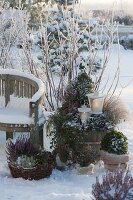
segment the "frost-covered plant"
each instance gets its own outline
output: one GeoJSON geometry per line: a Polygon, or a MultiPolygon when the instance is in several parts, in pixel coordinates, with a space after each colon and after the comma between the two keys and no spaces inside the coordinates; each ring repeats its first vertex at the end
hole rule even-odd
{"type": "Polygon", "coordinates": [[[120,123],[123,119],[124,121],[129,119],[130,118],[130,114],[128,109],[125,104],[124,104],[120,98],[120,97],[112,95],[110,96],[111,95],[107,96],[104,102],[103,111],[105,114],[106,112],[106,116],[115,124],[116,124],[120,123]]]}
{"type": "Polygon", "coordinates": [[[40,149],[37,148],[32,142],[30,138],[24,137],[20,137],[22,138],[18,138],[14,143],[12,140],[9,140],[6,144],[6,149],[7,159],[8,163],[13,163],[18,165],[24,168],[32,168],[38,165],[42,165],[44,166],[49,164],[53,165],[53,157],[51,153],[47,151],[40,149]]]}
{"type": "Polygon", "coordinates": [[[127,14],[120,16],[117,15],[113,17],[115,18],[113,19],[114,21],[120,23],[118,24],[123,24],[128,26],[132,26],[133,24],[133,19],[132,15],[125,15],[127,14]]]}
{"type": "Polygon", "coordinates": [[[75,79],[70,82],[67,87],[64,93],[63,101],[62,106],[62,110],[67,113],[75,112],[76,111],[77,113],[77,108],[84,104],[88,104],[86,103],[88,102],[86,94],[91,93],[93,90],[93,82],[91,78],[89,77],[85,71],[81,71],[75,79]]]}
{"type": "Polygon", "coordinates": [[[26,26],[27,28],[26,22],[27,24],[27,16],[25,11],[18,10],[5,8],[2,8],[0,18],[0,60],[0,67],[3,68],[16,68],[21,65],[21,70],[23,67],[21,64],[22,62],[23,53],[21,51],[21,55],[20,57],[19,52],[16,53],[15,51],[19,42],[24,43],[24,42],[28,35],[27,29],[26,26]]]}
{"type": "Polygon", "coordinates": [[[41,3],[44,4],[42,3],[47,3],[52,0],[18,0],[20,1],[12,0],[7,0],[5,1],[9,2],[10,7],[15,8],[16,8],[20,7],[24,9],[28,9],[32,7],[31,6],[35,4],[41,3]]]}
{"type": "Polygon", "coordinates": [[[31,168],[35,167],[37,163],[34,157],[32,156],[30,156],[30,157],[26,155],[23,155],[19,157],[18,158],[16,162],[16,163],[24,168],[31,168]]]}
{"type": "Polygon", "coordinates": [[[48,13],[50,17],[47,17],[47,22],[42,25],[39,34],[39,39],[38,43],[41,48],[42,55],[38,57],[42,60],[46,76],[47,81],[46,94],[46,104],[50,105],[51,109],[54,110],[62,105],[62,96],[63,98],[66,83],[69,83],[77,76],[79,69],[84,68],[89,76],[94,78],[95,85],[95,89],[98,90],[101,84],[103,75],[109,59],[110,51],[110,47],[113,42],[114,38],[112,33],[116,31],[116,27],[111,24],[107,25],[105,31],[104,27],[101,28],[102,25],[90,23],[90,20],[83,20],[81,16],[74,11],[71,12],[63,11],[63,13],[54,11],[48,13]],[[106,48],[103,60],[99,59],[99,50],[102,46],[106,47],[106,48]],[[58,84],[53,77],[57,71],[59,79],[58,84]],[[99,37],[97,34],[98,29],[102,30],[99,37]],[[95,73],[97,68],[101,69],[100,73],[95,73]],[[96,33],[95,37],[92,33],[96,33]]]}
{"type": "Polygon", "coordinates": [[[91,199],[96,200],[132,200],[133,198],[133,179],[131,174],[127,170],[125,173],[122,171],[118,171],[114,172],[107,172],[106,175],[103,176],[102,181],[97,177],[96,179],[96,183],[92,185],[92,194],[94,198],[91,199]]]}
{"type": "Polygon", "coordinates": [[[34,155],[38,153],[39,152],[38,150],[33,144],[30,139],[31,138],[23,137],[19,137],[19,139],[18,137],[14,143],[12,140],[8,140],[8,142],[6,144],[6,150],[7,158],[9,162],[16,161],[18,157],[23,156],[21,155],[25,155],[29,157],[34,155]]]}
{"type": "MultiPolygon", "coordinates": [[[[90,19],[84,20],[80,14],[74,11],[63,10],[63,12],[56,11],[52,11],[50,8],[45,6],[41,17],[41,12],[38,12],[39,16],[37,18],[38,21],[40,19],[39,25],[41,25],[40,29],[35,32],[33,30],[29,30],[28,21],[30,16],[23,10],[17,10],[13,9],[12,12],[16,14],[20,12],[19,18],[18,16],[17,20],[11,15],[12,23],[7,23],[5,31],[3,28],[3,21],[0,25],[0,28],[2,28],[2,32],[0,32],[0,64],[2,68],[17,68],[28,71],[43,79],[45,83],[46,89],[46,97],[45,106],[47,110],[54,110],[62,105],[62,99],[65,90],[66,84],[70,83],[77,75],[80,68],[85,68],[88,75],[92,77],[95,83],[95,88],[97,91],[100,86],[104,72],[108,62],[110,53],[111,45],[113,43],[116,27],[109,23],[106,27],[98,24],[90,23],[90,19]],[[103,46],[107,46],[102,61],[98,58],[99,50],[103,46]],[[5,36],[8,31],[10,40],[6,39],[7,43],[3,43],[3,38],[8,38],[5,36]],[[93,77],[95,71],[97,68],[101,68],[100,75],[96,73],[93,77]],[[14,53],[17,46],[21,46],[21,49],[17,49],[17,53],[14,53]],[[14,36],[15,34],[15,40],[11,43],[10,39],[14,36]],[[21,20],[17,23],[21,26],[18,29],[16,21],[21,20]],[[42,15],[45,13],[47,13],[46,18],[42,15]],[[58,76],[58,81],[55,75],[55,71],[58,76]],[[101,30],[101,33],[99,35],[97,30],[101,30]],[[84,56],[83,52],[85,52],[86,58],[84,56]],[[104,39],[104,44],[102,42],[104,39]],[[42,62],[40,62],[40,57],[42,62]]],[[[36,11],[33,15],[35,14],[36,19],[36,11]]]]}
{"type": "MultiPolygon", "coordinates": [[[[52,71],[53,71],[57,68],[58,69],[60,68],[59,72],[61,73],[62,68],[65,75],[69,70],[69,66],[71,66],[73,72],[73,70],[77,71],[77,70],[73,68],[77,67],[82,68],[91,68],[90,73],[95,72],[93,71],[97,69],[97,67],[101,66],[101,61],[99,57],[95,54],[95,57],[92,56],[91,53],[93,50],[93,53],[97,51],[99,47],[95,48],[95,39],[92,40],[89,33],[88,26],[94,26],[89,24],[89,20],[87,23],[83,22],[85,27],[83,31],[80,26],[82,22],[81,16],[73,12],[66,12],[62,13],[55,11],[51,11],[47,17],[47,23],[44,23],[43,27],[46,27],[47,36],[49,47],[48,51],[49,53],[49,57],[50,67],[52,67],[52,71]],[[86,51],[86,60],[83,55],[82,57],[82,52],[86,51]],[[90,52],[90,55],[87,53],[90,52]],[[83,63],[84,60],[84,65],[83,63]]],[[[44,38],[44,34],[42,34],[41,43],[40,47],[41,46],[44,51],[44,56],[46,53],[47,48],[43,48],[45,46],[46,42],[46,38],[44,38]]],[[[71,74],[71,79],[73,78],[73,74],[71,74]]]]}
{"type": "Polygon", "coordinates": [[[27,6],[27,10],[29,14],[29,18],[28,25],[30,29],[33,29],[38,30],[41,24],[42,23],[46,22],[47,15],[48,15],[46,11],[44,9],[47,4],[49,4],[51,6],[56,2],[53,0],[40,0],[40,1],[32,3],[33,4],[29,7],[30,6],[27,6]]]}
{"type": "Polygon", "coordinates": [[[111,131],[107,133],[104,137],[101,142],[101,150],[107,151],[109,153],[121,155],[122,154],[127,154],[128,152],[128,140],[126,136],[121,132],[115,130],[111,130],[111,131]]]}
{"type": "Polygon", "coordinates": [[[133,50],[133,35],[127,35],[120,38],[120,43],[124,48],[125,49],[129,49],[133,50]]]}

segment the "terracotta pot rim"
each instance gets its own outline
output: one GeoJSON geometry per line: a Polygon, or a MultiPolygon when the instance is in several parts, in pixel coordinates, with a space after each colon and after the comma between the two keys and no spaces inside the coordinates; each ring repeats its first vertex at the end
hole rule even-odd
{"type": "Polygon", "coordinates": [[[122,155],[108,153],[108,152],[101,150],[100,155],[101,153],[101,158],[104,162],[106,164],[114,164],[127,163],[130,159],[130,154],[129,153],[127,154],[120,154],[122,155]]]}
{"type": "Polygon", "coordinates": [[[113,156],[121,158],[120,157],[124,158],[123,157],[131,156],[130,155],[129,153],[125,154],[118,154],[110,153],[106,151],[102,150],[100,150],[101,155],[112,156],[113,158],[113,156]]]}

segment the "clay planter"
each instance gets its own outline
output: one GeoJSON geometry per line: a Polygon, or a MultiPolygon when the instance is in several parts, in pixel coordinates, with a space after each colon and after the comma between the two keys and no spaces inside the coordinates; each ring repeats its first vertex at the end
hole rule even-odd
{"type": "Polygon", "coordinates": [[[79,167],[77,171],[78,173],[78,175],[82,175],[93,174],[94,172],[94,164],[90,164],[89,166],[85,167],[79,167]]]}
{"type": "Polygon", "coordinates": [[[12,177],[17,178],[22,178],[28,180],[26,179],[31,180],[37,180],[48,177],[51,175],[53,166],[50,164],[44,165],[46,166],[42,165],[38,165],[38,166],[31,169],[23,168],[20,166],[13,163],[8,163],[8,166],[10,170],[12,177]]]}
{"type": "Polygon", "coordinates": [[[101,156],[101,158],[104,162],[104,166],[106,169],[111,171],[119,169],[126,169],[128,165],[127,163],[130,159],[130,158],[129,154],[121,154],[123,155],[112,154],[105,151],[101,150],[100,154],[101,156]]]}

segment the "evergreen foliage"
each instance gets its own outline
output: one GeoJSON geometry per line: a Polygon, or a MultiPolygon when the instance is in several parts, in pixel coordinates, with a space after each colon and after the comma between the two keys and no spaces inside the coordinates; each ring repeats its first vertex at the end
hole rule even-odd
{"type": "MultiPolygon", "coordinates": [[[[70,68],[77,68],[84,69],[88,68],[90,70],[89,74],[93,74],[97,72],[101,66],[101,60],[98,55],[93,58],[89,55],[92,53],[89,53],[85,58],[82,54],[82,52],[87,51],[85,52],[97,51],[96,47],[95,49],[95,43],[96,45],[95,39],[90,36],[89,31],[86,27],[90,27],[90,28],[94,26],[93,24],[90,25],[88,21],[84,23],[84,30],[82,30],[81,25],[81,23],[83,20],[80,15],[76,14],[76,13],[71,11],[64,13],[63,13],[59,11],[49,11],[48,14],[45,10],[45,12],[42,12],[42,26],[47,34],[47,40],[45,35],[40,35],[39,40],[37,44],[42,48],[44,54],[41,59],[40,57],[39,59],[43,61],[43,56],[46,57],[47,53],[45,46],[46,40],[49,45],[48,53],[49,57],[49,64],[51,68],[52,72],[54,72],[58,74],[66,75],[70,68]],[[47,17],[47,21],[45,21],[46,15],[47,17]]],[[[33,15],[34,15],[35,12],[35,20],[37,19],[36,27],[33,26],[33,28],[37,28],[39,24],[38,21],[39,23],[40,16],[36,16],[41,12],[35,11],[33,8],[33,15]]],[[[34,17],[32,16],[30,19],[31,28],[33,23],[34,17]]]]}
{"type": "Polygon", "coordinates": [[[109,153],[121,155],[122,154],[127,154],[128,152],[128,141],[126,136],[121,132],[115,130],[111,130],[111,131],[107,133],[104,137],[101,142],[101,150],[107,151],[109,153]]]}
{"type": "Polygon", "coordinates": [[[66,162],[70,159],[72,163],[77,163],[83,166],[87,166],[91,163],[94,163],[99,157],[99,153],[96,148],[91,148],[86,145],[87,142],[95,142],[100,141],[103,136],[107,132],[109,127],[110,127],[111,123],[104,115],[91,115],[86,124],[83,125],[80,120],[80,117],[78,111],[78,107],[85,103],[87,104],[86,94],[93,92],[93,83],[90,77],[86,73],[85,71],[82,71],[67,87],[64,95],[62,107],[60,108],[50,117],[47,128],[53,127],[51,131],[52,138],[51,147],[55,147],[55,152],[59,154],[61,161],[66,162]]]}
{"type": "Polygon", "coordinates": [[[86,95],[87,93],[91,93],[93,90],[93,85],[94,85],[92,80],[87,74],[85,71],[82,71],[75,79],[71,81],[69,85],[68,85],[64,94],[62,109],[65,113],[73,113],[77,112],[77,108],[84,104],[88,104],[87,96],[86,95]]]}

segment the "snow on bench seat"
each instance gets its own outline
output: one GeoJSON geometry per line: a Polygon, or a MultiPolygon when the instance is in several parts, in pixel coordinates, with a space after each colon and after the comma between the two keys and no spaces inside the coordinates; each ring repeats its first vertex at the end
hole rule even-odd
{"type": "Polygon", "coordinates": [[[27,98],[22,98],[14,97],[12,94],[10,97],[10,101],[6,107],[4,105],[4,97],[0,97],[0,123],[17,124],[29,124],[29,125],[33,123],[33,119],[30,117],[29,116],[29,103],[31,99],[27,98]]]}

